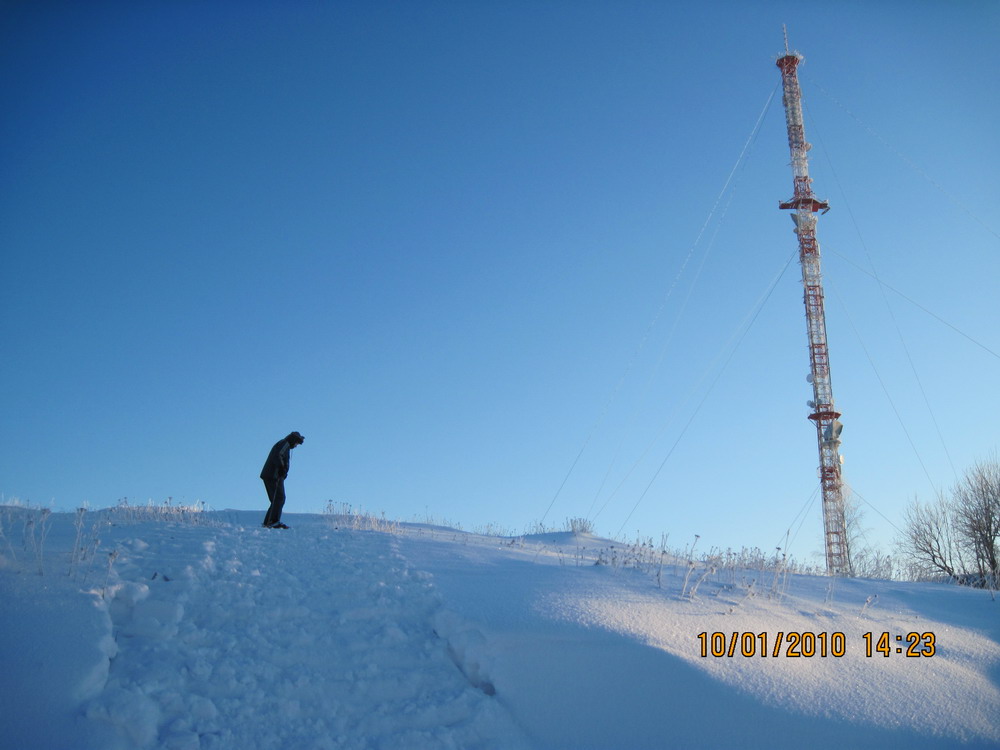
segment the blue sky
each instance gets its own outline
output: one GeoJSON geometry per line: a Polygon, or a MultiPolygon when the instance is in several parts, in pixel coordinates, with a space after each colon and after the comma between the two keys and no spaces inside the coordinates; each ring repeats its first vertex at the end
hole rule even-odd
{"type": "Polygon", "coordinates": [[[0,493],[59,509],[171,498],[263,512],[266,501],[257,474],[271,444],[293,428],[308,438],[294,455],[287,510],[315,511],[331,499],[406,520],[431,516],[473,529],[491,522],[518,532],[535,522],[590,516],[601,534],[670,534],[671,543],[772,548],[795,534],[792,552],[805,559],[821,548],[818,500],[799,522],[817,483],[815,434],[806,416],[808,356],[794,233],[776,203],[792,195],[785,128],[775,67],[783,22],[806,61],[800,68],[815,192],[834,206],[820,221],[835,398],[844,418],[845,478],[867,502],[870,541],[889,547],[908,501],[947,489],[967,466],[997,451],[1000,365],[996,281],[1000,276],[1000,149],[997,144],[1000,7],[995,2],[755,3],[438,2],[418,3],[39,3],[8,5],[0,23],[2,326],[0,493]],[[880,291],[871,272],[902,294],[880,291]]]}

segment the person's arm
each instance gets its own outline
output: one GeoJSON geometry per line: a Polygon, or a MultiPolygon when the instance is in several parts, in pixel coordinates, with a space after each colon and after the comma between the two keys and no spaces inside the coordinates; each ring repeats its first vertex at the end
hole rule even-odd
{"type": "Polygon", "coordinates": [[[287,477],[290,466],[290,446],[287,441],[282,444],[279,454],[279,467],[278,474],[279,478],[283,478],[287,477]]]}

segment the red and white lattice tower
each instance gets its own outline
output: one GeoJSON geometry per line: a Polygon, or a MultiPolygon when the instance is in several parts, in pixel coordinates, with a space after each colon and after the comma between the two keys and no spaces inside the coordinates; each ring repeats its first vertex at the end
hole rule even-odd
{"type": "Polygon", "coordinates": [[[834,404],[825,316],[819,245],[816,238],[817,213],[829,210],[829,204],[813,196],[809,174],[807,153],[811,146],[805,139],[800,88],[797,76],[797,67],[803,58],[799,53],[789,51],[786,37],[784,54],[776,60],[782,76],[783,96],[795,192],[790,200],[778,204],[781,209],[792,210],[798,242],[803,285],[811,368],[809,379],[812,383],[814,397],[810,404],[813,413],[808,418],[814,422],[818,439],[827,572],[831,575],[851,575],[851,568],[847,536],[839,449],[842,426],[834,404]]]}

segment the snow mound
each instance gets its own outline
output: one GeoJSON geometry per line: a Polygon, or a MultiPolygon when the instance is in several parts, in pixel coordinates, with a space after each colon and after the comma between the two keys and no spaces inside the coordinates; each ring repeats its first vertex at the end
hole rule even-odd
{"type": "Polygon", "coordinates": [[[584,535],[550,535],[505,540],[424,526],[398,526],[395,534],[339,528],[320,516],[289,516],[290,530],[261,529],[257,514],[228,513],[203,515],[198,524],[99,517],[101,547],[83,564],[70,517],[55,514],[42,574],[11,549],[0,572],[2,659],[0,731],[4,746],[116,750],[127,748],[451,748],[495,750],[696,747],[996,747],[1000,742],[1000,605],[985,592],[951,587],[798,576],[779,585],[759,571],[706,572],[693,587],[685,567],[670,560],[655,573],[626,565],[623,546],[584,535]],[[934,656],[865,654],[865,633],[935,633],[934,656]],[[792,656],[774,640],[792,633],[841,634],[844,655],[792,656]],[[714,634],[756,654],[702,656],[714,634]]]}

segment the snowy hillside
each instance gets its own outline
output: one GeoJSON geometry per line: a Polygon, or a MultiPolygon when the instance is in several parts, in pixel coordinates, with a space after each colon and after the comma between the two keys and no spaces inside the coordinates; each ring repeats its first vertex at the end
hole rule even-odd
{"type": "Polygon", "coordinates": [[[986,592],[949,586],[778,575],[769,571],[662,560],[652,547],[631,547],[568,533],[514,539],[482,536],[422,525],[394,525],[383,531],[360,529],[343,517],[287,514],[288,531],[261,529],[259,513],[223,512],[154,519],[135,513],[43,514],[36,510],[0,507],[0,646],[4,668],[0,682],[0,747],[78,750],[124,748],[467,748],[528,749],[754,747],[781,748],[1000,747],[1000,604],[986,592]]]}

